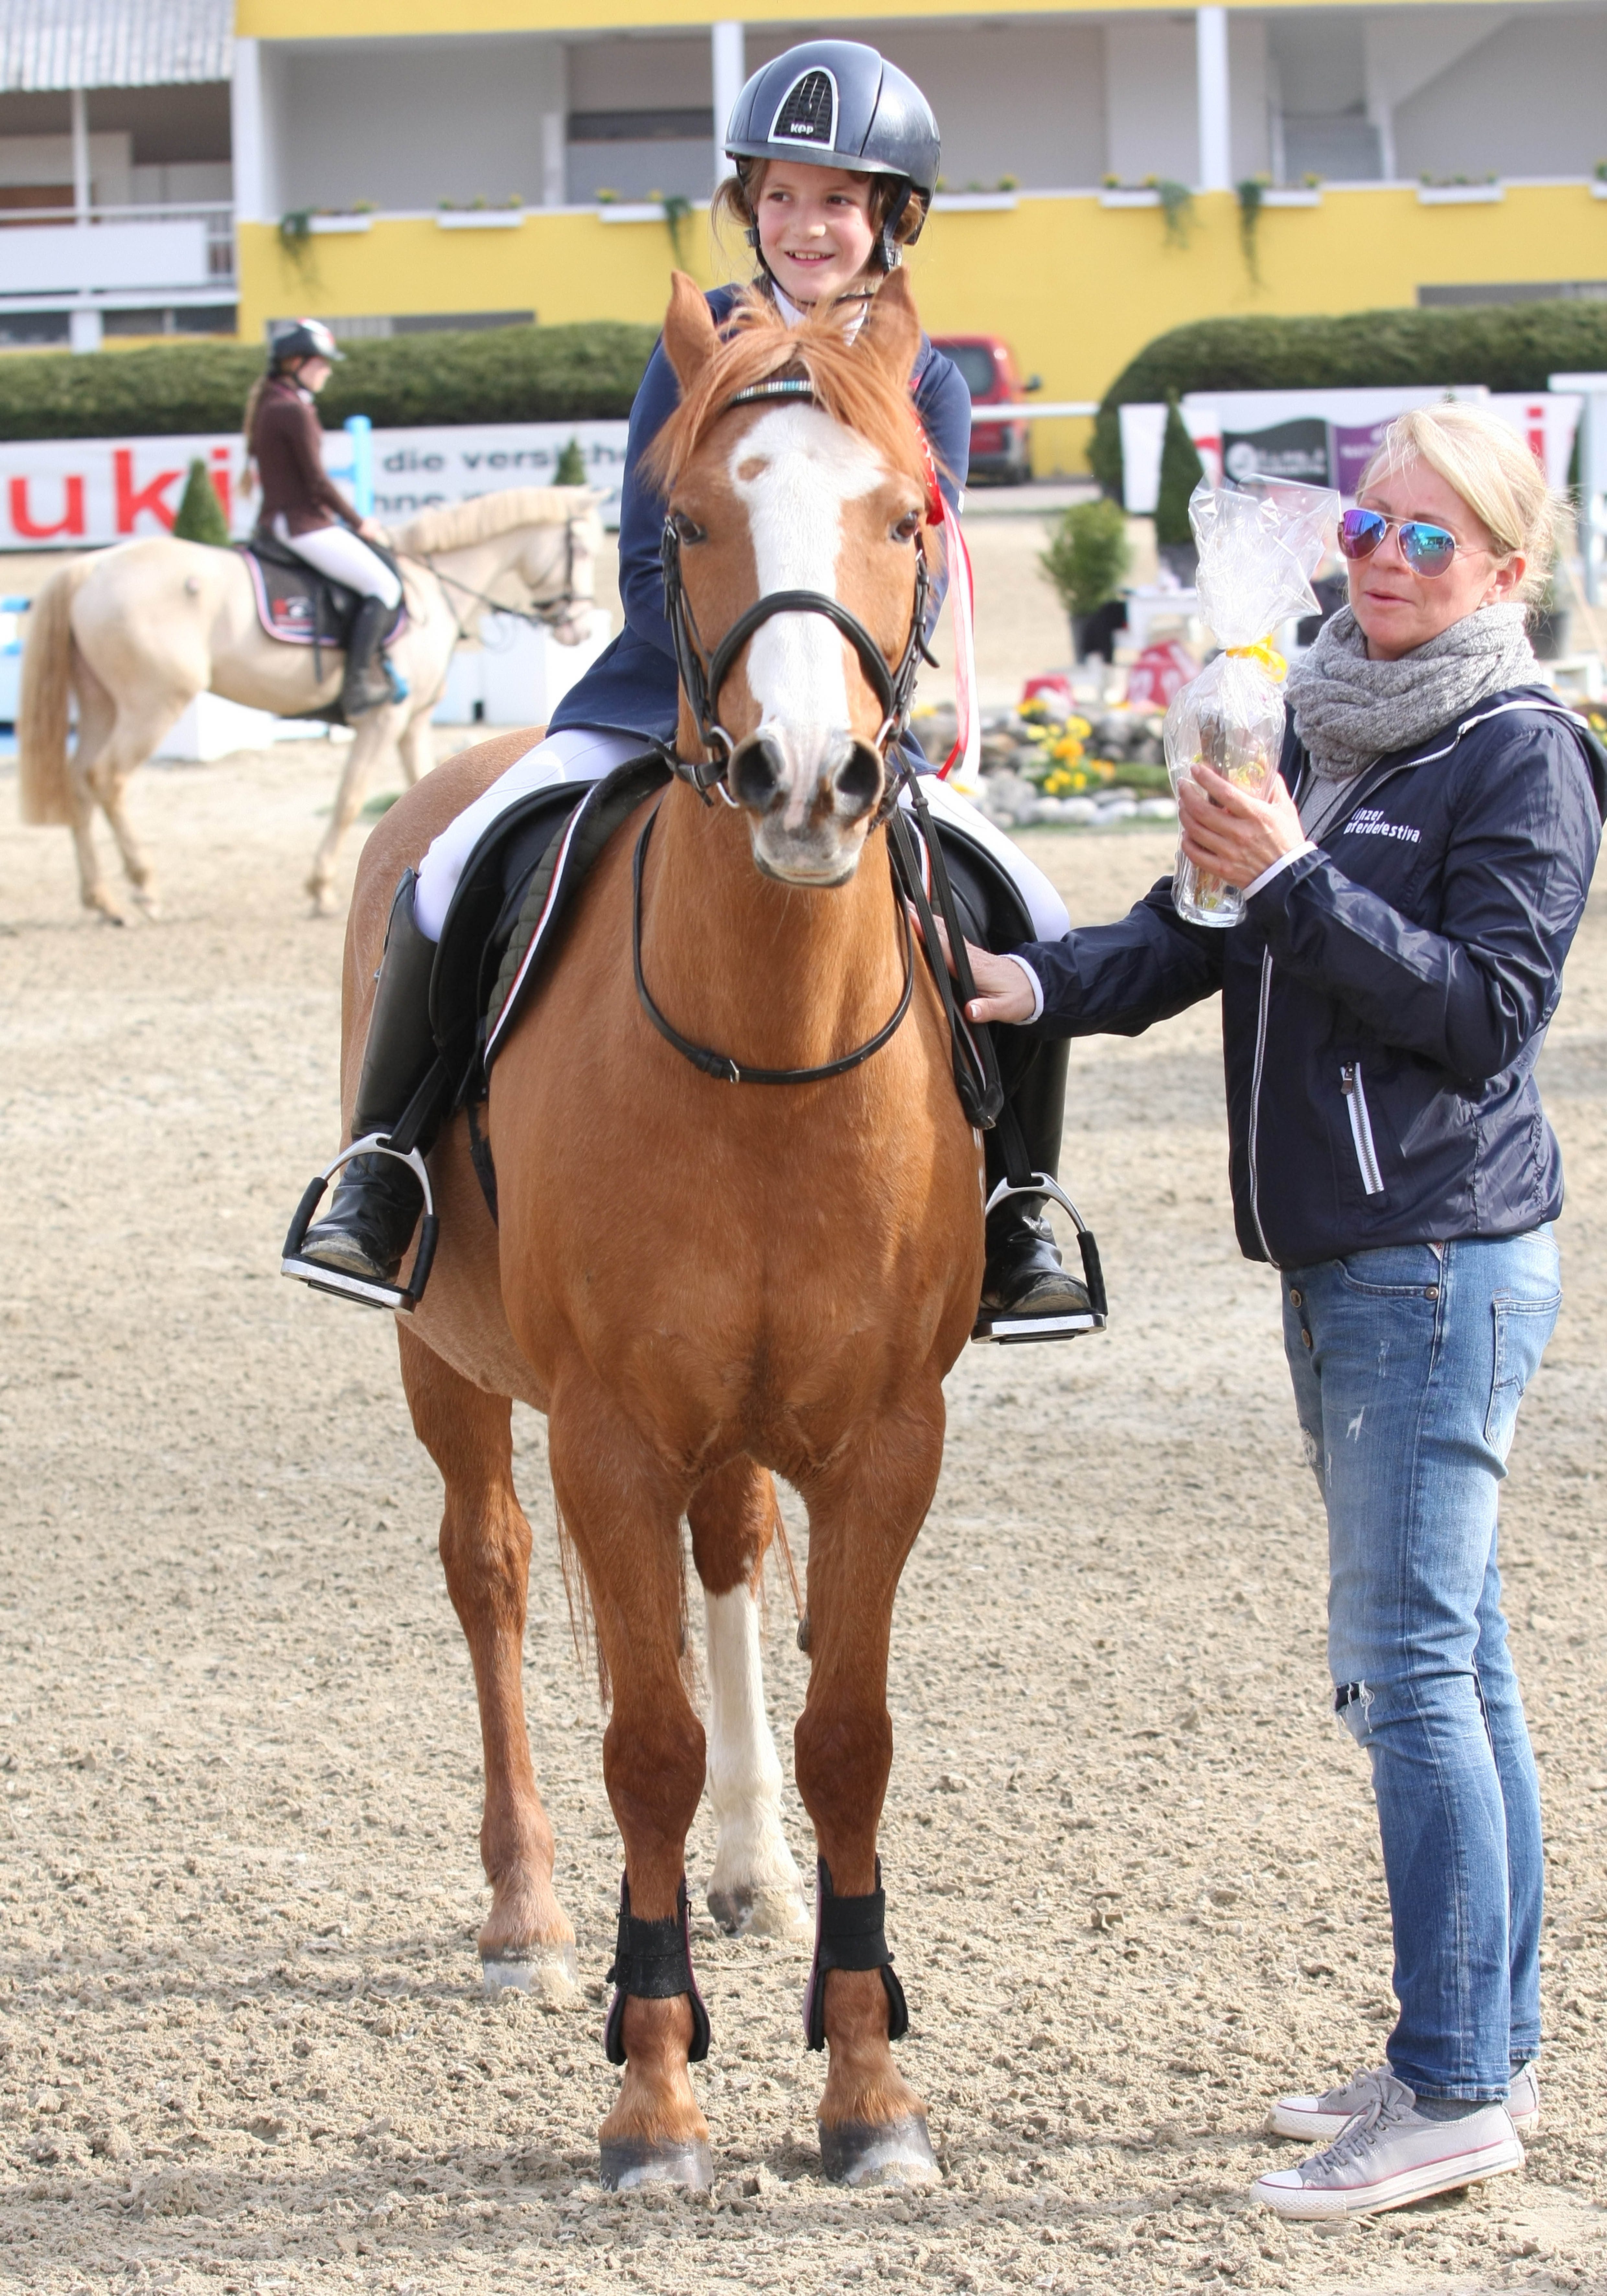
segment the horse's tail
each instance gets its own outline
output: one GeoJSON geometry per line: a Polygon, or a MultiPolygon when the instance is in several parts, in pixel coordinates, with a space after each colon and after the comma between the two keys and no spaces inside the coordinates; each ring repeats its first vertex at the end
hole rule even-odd
{"type": "Polygon", "coordinates": [[[72,647],[70,611],[76,591],[94,561],[87,556],[51,577],[35,600],[27,619],[18,719],[19,791],[21,818],[27,824],[70,825],[72,820],[67,751],[72,647]]]}

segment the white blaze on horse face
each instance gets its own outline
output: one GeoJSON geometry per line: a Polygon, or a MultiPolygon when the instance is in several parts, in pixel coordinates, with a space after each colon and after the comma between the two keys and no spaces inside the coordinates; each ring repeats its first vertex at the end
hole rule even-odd
{"type": "MultiPolygon", "coordinates": [[[[816,407],[792,403],[765,413],[742,437],[732,453],[727,471],[734,491],[748,512],[759,593],[806,588],[837,597],[843,504],[872,492],[889,474],[869,446],[816,407]]],[[[747,649],[747,678],[764,728],[778,734],[791,775],[783,824],[791,832],[802,827],[832,755],[851,731],[843,639],[836,627],[818,614],[781,614],[760,626],[747,649]]]]}

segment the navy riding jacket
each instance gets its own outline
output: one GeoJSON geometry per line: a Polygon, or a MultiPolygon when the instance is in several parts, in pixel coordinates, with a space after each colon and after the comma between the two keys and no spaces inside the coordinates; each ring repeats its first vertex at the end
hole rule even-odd
{"type": "MultiPolygon", "coordinates": [[[[565,694],[553,716],[548,731],[572,726],[639,734],[652,742],[673,744],[678,718],[678,678],[664,603],[660,548],[666,503],[642,472],[642,455],[679,402],[679,387],[661,341],[656,346],[633,404],[622,490],[619,537],[619,582],[626,619],[624,628],[588,672],[565,694]]],[[[957,510],[969,463],[972,398],[959,370],[922,335],[912,375],[915,405],[937,462],[943,493],[957,510]]],[[[729,316],[739,290],[724,286],[707,298],[717,324],[729,316]]],[[[946,586],[939,573],[934,582],[929,635],[946,586]]]]}
{"type": "MultiPolygon", "coordinates": [[[[1546,688],[1497,693],[1437,734],[1365,770],[1319,847],[1283,868],[1250,898],[1243,920],[1227,931],[1192,925],[1177,917],[1165,878],[1121,922],[1019,949],[1044,986],[1040,1035],[1136,1034],[1221,988],[1232,1184],[1238,1240],[1246,1256],[1292,1268],[1377,1246],[1518,1234],[1557,1215],[1562,1194],[1559,1147],[1541,1106],[1534,1070],[1592,877],[1607,799],[1607,750],[1546,688]]],[[[1295,793],[1308,763],[1290,726],[1282,768],[1295,793]]]]}

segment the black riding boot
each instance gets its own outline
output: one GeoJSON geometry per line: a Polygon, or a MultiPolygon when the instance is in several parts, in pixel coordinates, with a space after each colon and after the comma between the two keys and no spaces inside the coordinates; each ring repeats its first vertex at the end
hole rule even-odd
{"type": "MultiPolygon", "coordinates": [[[[988,1217],[986,1235],[987,1261],[976,1333],[984,1336],[1001,1317],[1058,1319],[1089,1315],[1092,1304],[1086,1285],[1067,1272],[1057,1248],[1042,1194],[1008,1197],[988,1217]]],[[[1008,1094],[1033,1170],[1057,1179],[1070,1047],[1068,1039],[1041,1042],[1008,1094]]],[[[989,1195],[1006,1174],[1003,1144],[997,1127],[984,1135],[986,1182],[989,1195]]]]}
{"type": "Polygon", "coordinates": [[[395,611],[378,598],[365,598],[352,624],[340,703],[348,721],[394,699],[393,689],[380,652],[380,640],[395,611]]]}
{"type": "MultiPolygon", "coordinates": [[[[437,1050],[430,1019],[428,994],[437,947],[417,929],[414,914],[414,877],[410,870],[401,882],[393,905],[367,1037],[353,1121],[352,1139],[392,1130],[435,1064],[437,1050]]],[[[327,1213],[307,1230],[298,1256],[301,1261],[381,1286],[393,1284],[422,1210],[422,1192],[414,1171],[394,1156],[368,1153],[344,1166],[327,1213]]],[[[414,1144],[427,1152],[439,1127],[439,1109],[414,1144]]]]}

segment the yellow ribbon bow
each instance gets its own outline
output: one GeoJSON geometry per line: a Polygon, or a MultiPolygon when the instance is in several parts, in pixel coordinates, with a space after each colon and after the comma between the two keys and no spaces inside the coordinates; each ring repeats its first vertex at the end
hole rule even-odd
{"type": "Polygon", "coordinates": [[[1287,674],[1288,663],[1274,644],[1271,633],[1250,645],[1226,649],[1230,658],[1255,660],[1259,664],[1269,679],[1275,684],[1283,683],[1287,674]]]}

